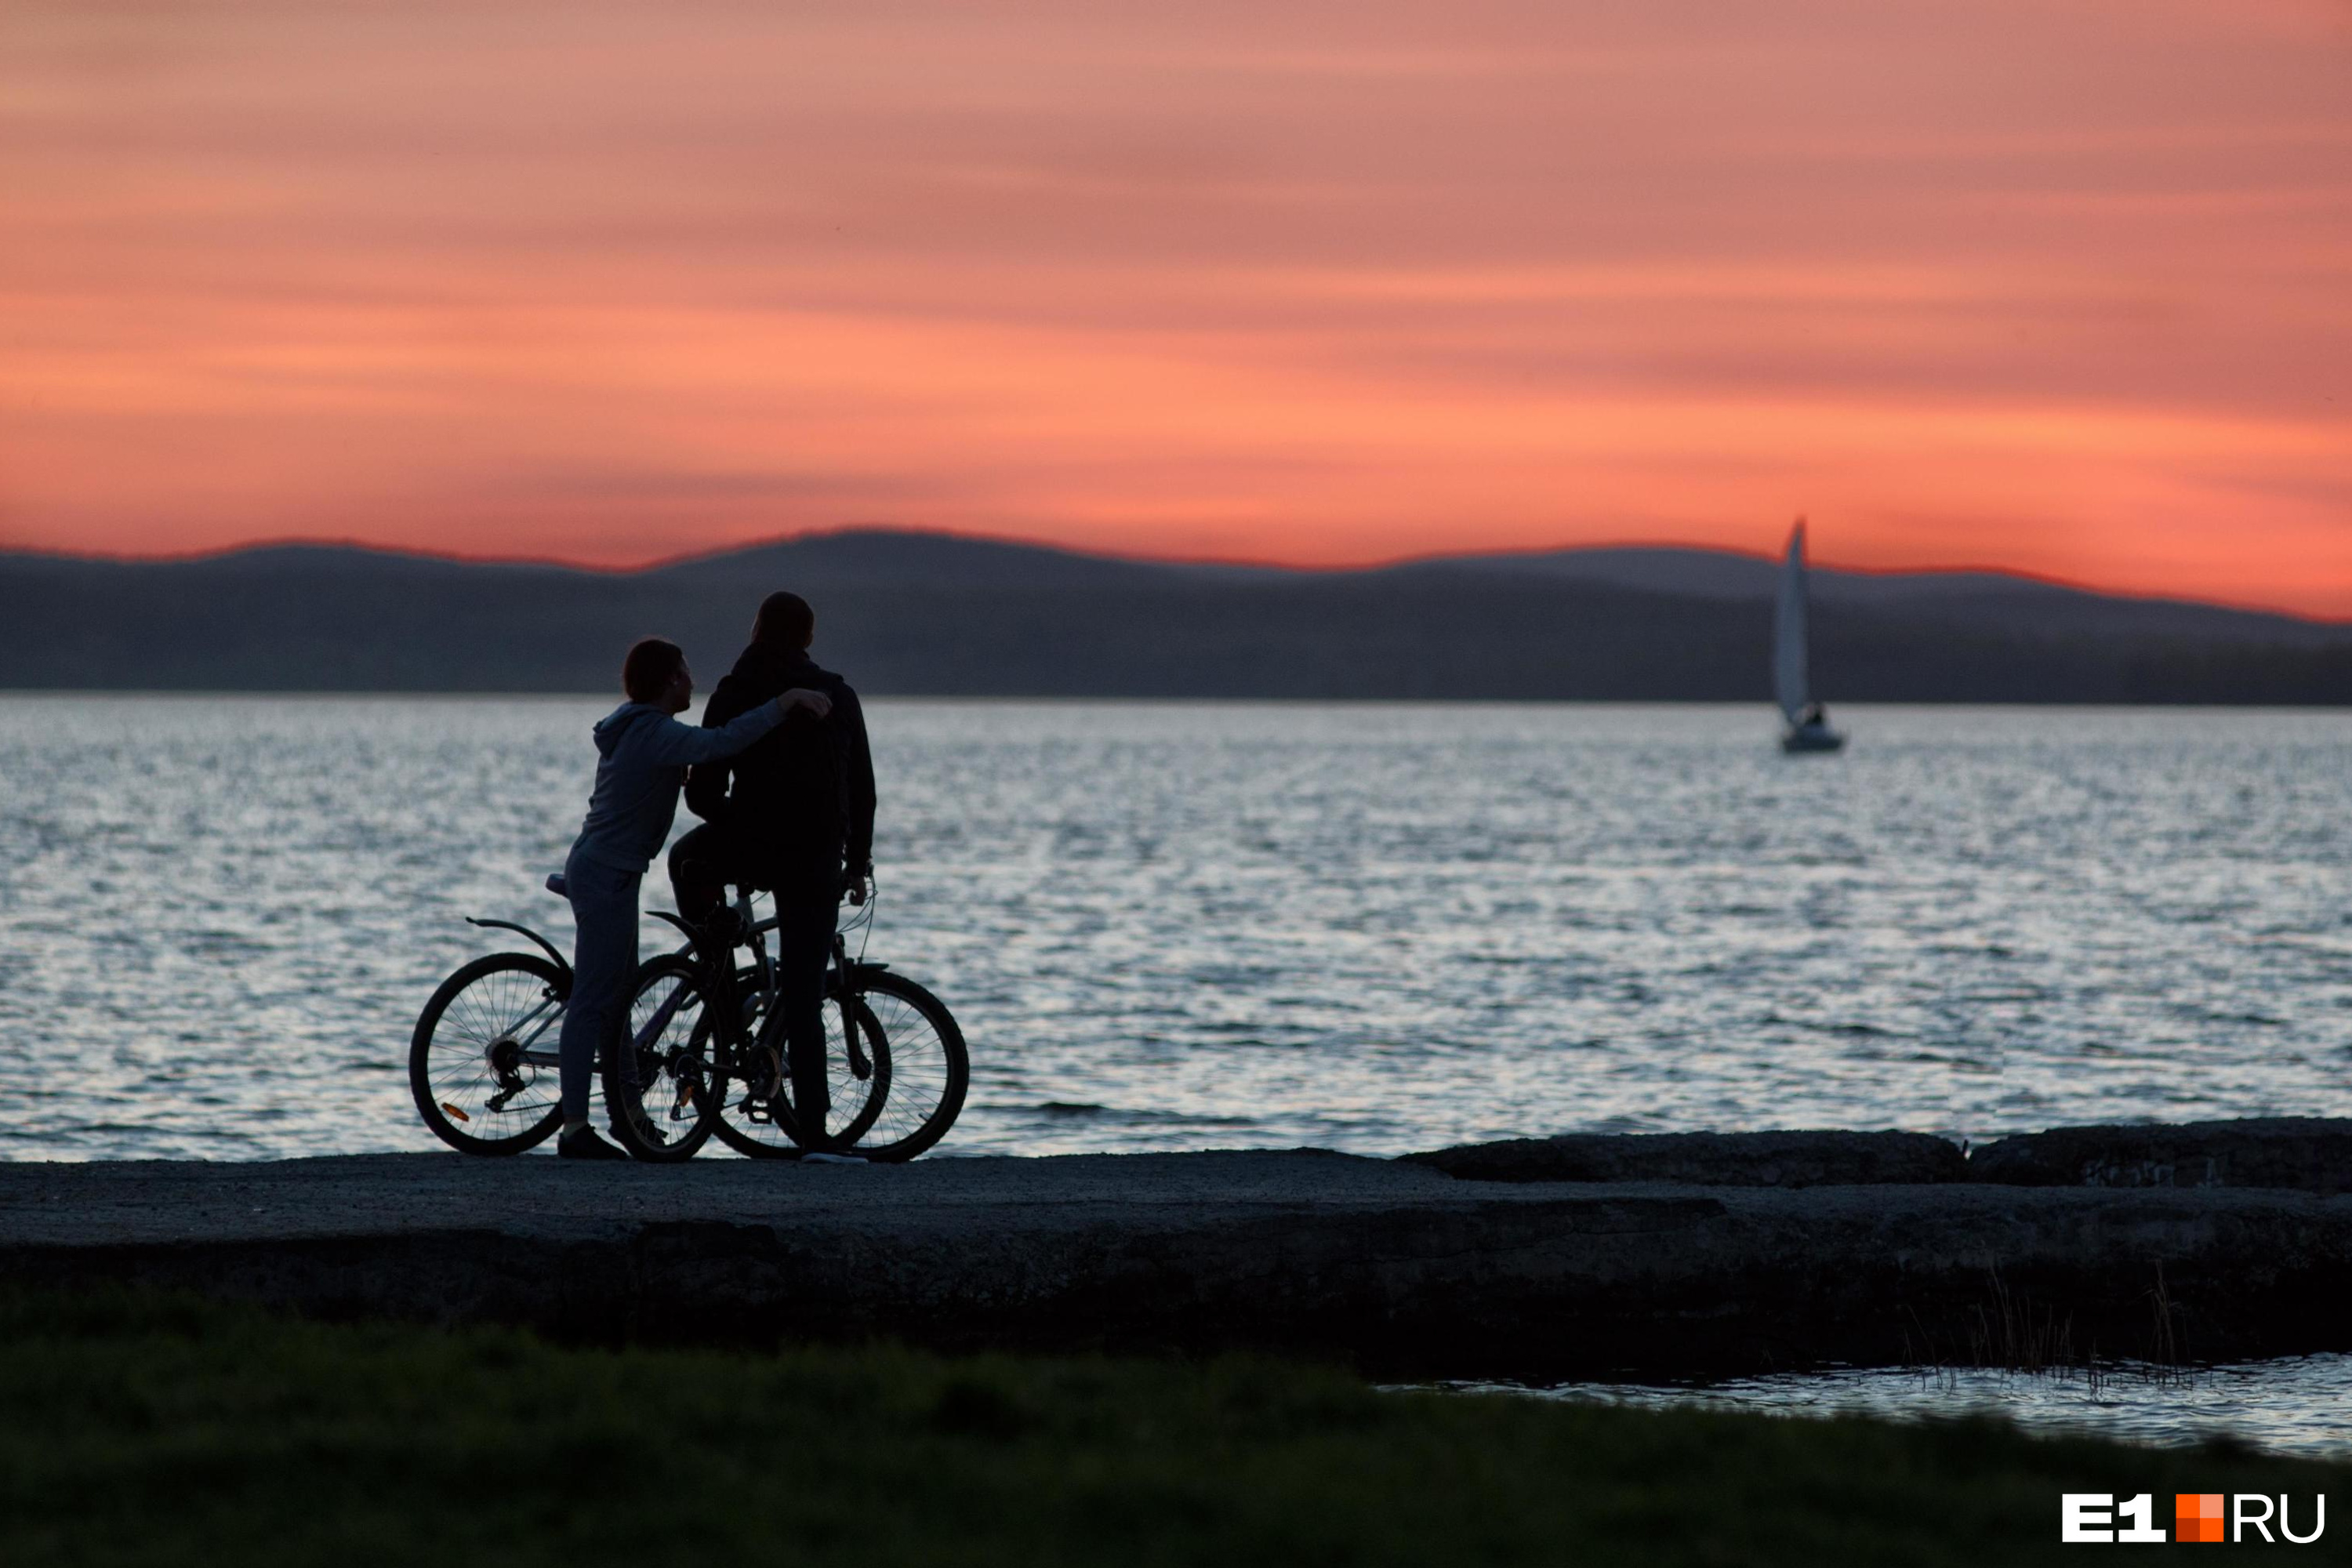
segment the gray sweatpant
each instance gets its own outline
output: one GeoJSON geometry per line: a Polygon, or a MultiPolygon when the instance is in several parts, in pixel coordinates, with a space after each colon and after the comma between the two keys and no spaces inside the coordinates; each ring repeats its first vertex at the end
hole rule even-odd
{"type": "Polygon", "coordinates": [[[576,924],[572,988],[560,1037],[562,1114],[567,1122],[586,1119],[598,1047],[609,1028],[615,1036],[626,1027],[626,1006],[637,963],[638,895],[642,873],[620,870],[574,852],[567,860],[564,878],[576,924]]]}

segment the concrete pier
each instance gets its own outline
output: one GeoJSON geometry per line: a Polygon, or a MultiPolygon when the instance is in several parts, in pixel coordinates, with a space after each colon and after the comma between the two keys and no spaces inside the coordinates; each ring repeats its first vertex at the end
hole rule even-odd
{"type": "Polygon", "coordinates": [[[2243,1188],[2017,1186],[1962,1182],[1784,1186],[1459,1180],[1427,1164],[1302,1152],[931,1160],[899,1168],[703,1162],[674,1169],[414,1154],[244,1163],[0,1164],[0,1286],[143,1282],[331,1316],[520,1323],[562,1336],[702,1343],[882,1336],[940,1346],[1210,1352],[1245,1349],[1341,1359],[1387,1376],[1706,1375],[1819,1365],[2150,1355],[2216,1360],[2352,1348],[2352,1197],[2243,1188]]]}

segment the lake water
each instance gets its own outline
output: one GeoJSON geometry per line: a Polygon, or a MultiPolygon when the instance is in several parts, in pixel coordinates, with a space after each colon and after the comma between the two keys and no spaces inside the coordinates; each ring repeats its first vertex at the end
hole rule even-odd
{"type": "MultiPolygon", "coordinates": [[[[870,706],[881,790],[879,914],[871,952],[931,985],[964,1022],[975,1066],[969,1107],[942,1153],[1316,1145],[1374,1153],[1559,1131],[1897,1127],[1969,1138],[2082,1121],[2352,1113],[2352,714],[1849,708],[1847,755],[1784,759],[1764,710],[1696,707],[877,702],[870,706]]],[[[432,1147],[407,1101],[404,1060],[415,1012],[447,970],[505,940],[466,925],[467,913],[530,921],[569,947],[569,908],[539,888],[575,831],[593,769],[587,731],[605,700],[58,696],[0,696],[0,1157],[264,1156],[432,1147]]]]}

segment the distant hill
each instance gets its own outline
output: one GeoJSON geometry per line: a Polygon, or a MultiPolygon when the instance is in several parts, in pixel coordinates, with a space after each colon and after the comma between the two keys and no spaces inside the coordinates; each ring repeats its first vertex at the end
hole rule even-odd
{"type": "MultiPolygon", "coordinates": [[[[1763,700],[1775,563],[1724,552],[1633,548],[1435,558],[1377,569],[1329,572],[1146,563],[938,534],[860,530],[762,545],[628,574],[451,561],[342,547],[277,545],[190,561],[128,563],[0,552],[0,688],[492,691],[610,689],[625,644],[648,631],[683,640],[708,684],[732,660],[761,595],[780,586],[803,593],[819,610],[818,657],[876,694],[1763,700]]],[[[1814,574],[1816,682],[1830,700],[2352,704],[2352,627],[2179,602],[2105,595],[1997,574],[1814,574]]]]}

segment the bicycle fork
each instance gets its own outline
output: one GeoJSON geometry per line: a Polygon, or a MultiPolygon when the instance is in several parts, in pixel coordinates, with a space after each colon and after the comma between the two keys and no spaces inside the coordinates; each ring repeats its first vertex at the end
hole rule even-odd
{"type": "Polygon", "coordinates": [[[833,962],[838,980],[837,993],[845,1052],[853,1078],[862,1083],[870,1080],[874,1071],[854,1009],[855,999],[850,983],[851,970],[845,940],[837,931],[833,942],[833,962]]]}

